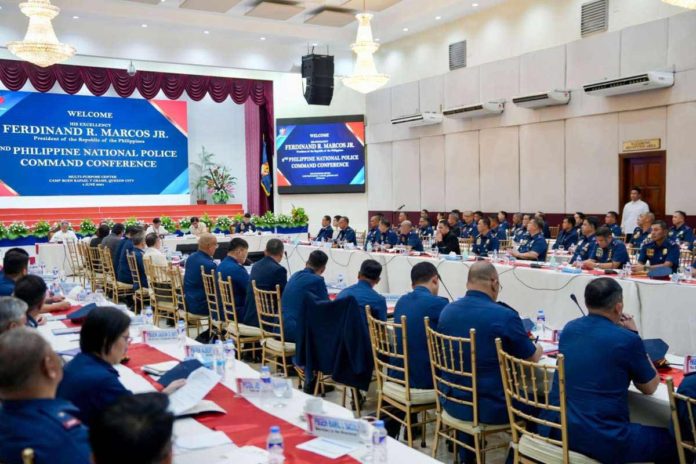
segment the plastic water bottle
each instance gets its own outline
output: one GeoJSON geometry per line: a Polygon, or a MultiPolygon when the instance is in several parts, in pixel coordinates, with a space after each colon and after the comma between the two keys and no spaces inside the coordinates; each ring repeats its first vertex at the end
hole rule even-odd
{"type": "Polygon", "coordinates": [[[546,323],[545,313],[543,309],[539,309],[537,312],[536,325],[537,331],[540,331],[540,338],[544,339],[545,337],[545,321],[546,323]]]}
{"type": "Polygon", "coordinates": [[[233,339],[227,339],[223,345],[224,349],[225,363],[226,361],[225,372],[228,373],[234,371],[235,366],[236,354],[236,350],[235,343],[233,339]]]}
{"type": "Polygon", "coordinates": [[[557,269],[558,265],[557,266],[556,251],[552,249],[550,261],[550,265],[552,269],[557,269]]]}
{"type": "Polygon", "coordinates": [[[51,294],[54,296],[62,296],[63,294],[62,288],[60,284],[57,280],[54,280],[51,285],[50,290],[51,294]]]}
{"type": "Polygon", "coordinates": [[[267,366],[261,366],[261,372],[260,377],[262,385],[261,386],[261,403],[267,402],[272,391],[271,376],[270,372],[270,368],[267,366]]]}
{"type": "Polygon", "coordinates": [[[225,377],[225,363],[226,363],[223,344],[221,340],[217,339],[215,343],[215,349],[214,362],[215,372],[223,378],[225,377]]]}
{"type": "Polygon", "coordinates": [[[340,273],[337,276],[337,284],[338,288],[344,288],[345,283],[345,279],[344,274],[340,273]]]}
{"type": "Polygon", "coordinates": [[[185,346],[186,342],[187,335],[186,334],[186,325],[184,320],[180,319],[178,322],[177,326],[178,342],[180,347],[182,348],[185,346]]]}
{"type": "Polygon", "coordinates": [[[52,274],[54,279],[57,279],[59,274],[59,270],[57,266],[54,266],[52,269],[52,274]]]}
{"type": "Polygon", "coordinates": [[[285,461],[284,452],[284,444],[282,435],[279,426],[271,426],[267,440],[268,464],[281,464],[285,461]]]}
{"type": "Polygon", "coordinates": [[[148,305],[145,310],[145,319],[146,325],[150,326],[154,326],[154,316],[152,308],[148,305]]]}
{"type": "Polygon", "coordinates": [[[494,263],[498,263],[499,259],[498,252],[498,250],[494,250],[492,254],[492,262],[494,263]]]}
{"type": "Polygon", "coordinates": [[[366,251],[369,253],[373,252],[372,251],[372,242],[370,241],[368,241],[366,245],[366,251]]]}
{"type": "Polygon", "coordinates": [[[626,263],[624,266],[624,276],[628,278],[629,277],[631,277],[632,269],[632,268],[630,263],[626,263]]]}
{"type": "Polygon", "coordinates": [[[380,420],[376,420],[373,425],[374,429],[372,437],[372,464],[387,464],[387,432],[384,425],[384,421],[380,420]]]}

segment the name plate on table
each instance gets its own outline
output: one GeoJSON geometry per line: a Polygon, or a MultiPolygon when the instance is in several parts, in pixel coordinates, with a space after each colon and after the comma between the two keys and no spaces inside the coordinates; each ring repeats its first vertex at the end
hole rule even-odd
{"type": "Polygon", "coordinates": [[[344,441],[361,442],[360,432],[366,425],[362,420],[341,418],[323,415],[316,415],[311,413],[307,413],[308,431],[316,436],[344,441]]]}
{"type": "Polygon", "coordinates": [[[262,390],[262,383],[261,379],[255,378],[236,378],[237,386],[237,393],[247,396],[252,395],[258,395],[262,390]]]}
{"type": "Polygon", "coordinates": [[[61,328],[53,329],[52,331],[53,335],[59,336],[60,335],[64,335],[75,334],[80,333],[81,329],[81,327],[73,327],[69,328],[61,328]]]}
{"type": "Polygon", "coordinates": [[[143,326],[148,324],[146,316],[140,315],[142,316],[133,316],[131,319],[131,326],[143,326]]]}
{"type": "Polygon", "coordinates": [[[179,338],[178,334],[177,329],[161,329],[159,330],[143,330],[142,334],[144,343],[163,343],[178,342],[179,338]]]}
{"type": "Polygon", "coordinates": [[[687,355],[684,359],[684,372],[685,374],[689,374],[695,372],[696,372],[696,356],[692,355],[687,355]]]}

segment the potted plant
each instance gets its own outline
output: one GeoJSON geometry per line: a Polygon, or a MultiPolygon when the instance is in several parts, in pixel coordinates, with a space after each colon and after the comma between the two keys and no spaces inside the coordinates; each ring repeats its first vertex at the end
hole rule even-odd
{"type": "Polygon", "coordinates": [[[44,238],[48,236],[51,230],[51,226],[46,220],[41,220],[33,225],[32,231],[33,235],[39,238],[44,238]]]}
{"type": "Polygon", "coordinates": [[[94,222],[90,219],[84,219],[80,224],[80,234],[83,236],[90,236],[94,235],[97,231],[97,227],[94,222]]]}
{"type": "Polygon", "coordinates": [[[206,181],[207,190],[215,204],[226,204],[229,200],[229,199],[234,197],[234,184],[235,186],[238,179],[230,174],[226,167],[218,165],[212,165],[204,177],[206,181]]]}
{"type": "Polygon", "coordinates": [[[26,237],[29,233],[29,229],[24,222],[20,221],[13,221],[7,229],[7,237],[10,239],[14,239],[26,237]]]}
{"type": "Polygon", "coordinates": [[[186,217],[179,219],[179,225],[178,229],[186,235],[189,231],[191,224],[190,218],[186,217]]]}
{"type": "Polygon", "coordinates": [[[221,232],[227,233],[231,231],[232,225],[233,224],[231,219],[227,216],[219,216],[216,221],[216,229],[221,232]]]}
{"type": "Polygon", "coordinates": [[[170,234],[176,232],[176,225],[172,218],[167,216],[163,216],[161,217],[160,218],[161,222],[161,226],[170,234]]]}
{"type": "Polygon", "coordinates": [[[1,222],[0,223],[0,239],[3,239],[8,238],[8,230],[6,226],[1,222]]]}
{"type": "Polygon", "coordinates": [[[207,152],[203,145],[201,151],[198,155],[199,162],[190,163],[189,166],[193,181],[193,185],[196,192],[197,204],[207,204],[206,195],[206,189],[209,181],[206,178],[206,174],[214,164],[212,161],[215,155],[211,152],[207,152]]]}

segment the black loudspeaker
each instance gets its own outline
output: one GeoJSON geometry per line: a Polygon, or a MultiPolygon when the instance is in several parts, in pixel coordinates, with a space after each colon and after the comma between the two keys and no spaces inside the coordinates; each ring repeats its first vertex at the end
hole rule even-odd
{"type": "Polygon", "coordinates": [[[334,57],[330,55],[321,55],[311,54],[302,57],[302,77],[307,79],[304,93],[304,97],[308,104],[313,105],[320,105],[329,106],[332,100],[334,85],[334,57]]]}

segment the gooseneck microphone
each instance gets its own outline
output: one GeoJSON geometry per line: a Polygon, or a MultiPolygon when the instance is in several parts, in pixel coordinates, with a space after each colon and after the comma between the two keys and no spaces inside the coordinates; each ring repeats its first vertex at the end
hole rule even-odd
{"type": "Polygon", "coordinates": [[[444,282],[444,281],[439,273],[437,273],[439,280],[442,284],[448,295],[451,301],[454,301],[454,299],[452,295],[444,282]]]}
{"type": "Polygon", "coordinates": [[[579,303],[575,294],[570,294],[570,298],[576,305],[580,311],[583,316],[587,316],[586,315],[579,303]]]}
{"type": "Polygon", "coordinates": [[[289,274],[291,275],[292,273],[290,266],[290,263],[287,251],[284,251],[284,253],[286,260],[289,274]]]}
{"type": "Polygon", "coordinates": [[[401,211],[405,206],[405,204],[402,204],[401,206],[397,208],[397,211],[401,211]]]}

